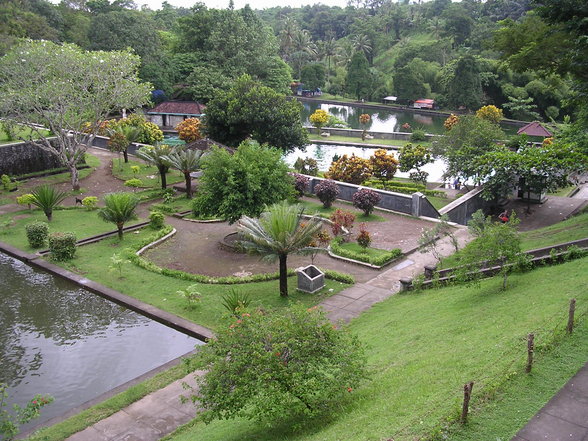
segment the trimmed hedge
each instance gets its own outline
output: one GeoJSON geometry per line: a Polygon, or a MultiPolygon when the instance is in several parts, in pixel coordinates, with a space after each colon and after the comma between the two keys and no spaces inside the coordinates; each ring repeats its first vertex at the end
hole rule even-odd
{"type": "Polygon", "coordinates": [[[56,232],[49,235],[49,248],[51,256],[54,260],[61,261],[70,260],[74,258],[76,251],[76,245],[77,239],[74,233],[68,232],[56,232]]]}
{"type": "Polygon", "coordinates": [[[331,242],[330,246],[333,253],[339,256],[367,263],[378,266],[382,266],[390,261],[399,257],[403,254],[401,250],[397,248],[389,251],[377,257],[371,257],[366,254],[359,253],[340,247],[342,238],[336,238],[331,242]]]}
{"type": "Polygon", "coordinates": [[[446,196],[445,192],[438,190],[427,190],[422,186],[418,186],[414,184],[410,186],[405,184],[399,185],[401,183],[393,182],[385,187],[380,181],[371,181],[365,181],[363,184],[364,186],[394,192],[406,194],[412,194],[418,192],[420,192],[427,196],[444,197],[446,196]]]}
{"type": "Polygon", "coordinates": [[[49,232],[49,227],[48,223],[39,221],[25,225],[27,239],[29,243],[32,248],[40,248],[44,246],[48,238],[49,232]]]}

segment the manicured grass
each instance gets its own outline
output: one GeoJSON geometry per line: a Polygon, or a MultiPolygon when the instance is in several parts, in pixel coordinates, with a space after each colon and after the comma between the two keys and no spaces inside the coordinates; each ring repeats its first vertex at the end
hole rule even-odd
{"type": "Polygon", "coordinates": [[[569,197],[572,192],[577,188],[575,185],[572,185],[560,188],[553,192],[547,193],[550,195],[562,197],[569,197]]]}
{"type": "MultiPolygon", "coordinates": [[[[126,247],[137,247],[138,243],[153,234],[153,230],[147,228],[140,231],[125,234],[123,241],[119,242],[116,238],[106,239],[95,244],[79,247],[75,259],[63,266],[111,288],[202,325],[213,329],[221,325],[226,310],[222,305],[222,296],[232,289],[237,290],[249,295],[252,301],[252,306],[275,307],[286,307],[292,302],[300,302],[311,307],[329,296],[349,286],[332,280],[326,280],[326,286],[319,294],[307,294],[296,291],[296,277],[289,277],[289,299],[284,299],[279,296],[279,281],[275,280],[264,282],[226,285],[201,284],[149,272],[131,263],[123,264],[123,276],[120,278],[118,271],[109,271],[113,254],[123,253],[126,247]],[[200,305],[192,309],[188,308],[185,299],[177,294],[177,290],[185,290],[188,285],[195,285],[202,297],[200,305]]],[[[276,262],[276,272],[278,267],[276,262]]]]}
{"type": "Polygon", "coordinates": [[[536,355],[533,369],[530,375],[526,374],[520,370],[498,391],[491,401],[482,403],[472,409],[468,424],[464,426],[455,425],[444,439],[452,441],[509,440],[545,405],[586,362],[586,355],[588,351],[588,321],[584,320],[576,328],[571,336],[562,340],[560,344],[548,351],[536,355]]]}
{"type": "Polygon", "coordinates": [[[526,232],[522,233],[522,249],[528,250],[547,246],[574,240],[588,238],[588,211],[586,211],[554,225],[536,230],[526,232]]]}
{"type": "Polygon", "coordinates": [[[347,242],[345,243],[341,243],[339,246],[344,249],[349,251],[363,255],[370,258],[375,258],[380,257],[389,253],[389,251],[381,249],[368,247],[364,249],[355,242],[347,242]]]}
{"type": "MultiPolygon", "coordinates": [[[[325,138],[315,134],[309,134],[309,140],[320,143],[322,141],[333,141],[352,142],[352,143],[365,145],[366,147],[370,147],[370,145],[376,144],[385,145],[393,147],[401,147],[409,143],[422,145],[427,146],[431,145],[430,141],[413,142],[408,140],[398,140],[376,139],[369,139],[362,141],[361,137],[349,137],[345,136],[333,135],[325,138]]],[[[328,128],[324,130],[328,132],[328,128]]]]}
{"type": "Polygon", "coordinates": [[[122,392],[102,402],[71,417],[64,421],[39,431],[26,439],[31,441],[61,441],[95,423],[107,417],[149,394],[156,391],[181,378],[187,375],[186,366],[183,364],[179,364],[156,375],[138,384],[134,385],[122,392]]]}
{"type": "MultiPolygon", "coordinates": [[[[22,127],[15,129],[15,139],[9,139],[8,134],[4,131],[2,126],[0,124],[0,144],[5,144],[22,142],[20,138],[22,138],[26,140],[30,140],[33,133],[36,137],[38,132],[33,132],[33,130],[27,127],[22,127]]],[[[44,137],[45,136],[49,135],[51,132],[43,130],[42,132],[44,137]]]]}
{"type": "Polygon", "coordinates": [[[166,203],[158,203],[153,205],[151,209],[154,210],[158,210],[170,214],[187,211],[192,209],[193,199],[187,199],[185,194],[180,196],[175,197],[172,202],[166,203]]]}
{"type": "MultiPolygon", "coordinates": [[[[98,234],[116,230],[116,225],[102,221],[98,216],[96,211],[88,211],[84,208],[75,208],[66,210],[55,210],[53,213],[53,218],[49,225],[49,232],[73,232],[79,240],[85,238],[98,234]]],[[[35,209],[31,211],[27,210],[0,216],[0,223],[9,221],[12,218],[12,223],[0,232],[0,240],[25,251],[35,253],[37,250],[30,248],[26,236],[25,225],[37,221],[47,222],[47,218],[40,209],[35,209]]],[[[140,219],[127,223],[128,226],[144,221],[146,219],[140,219]]]]}
{"type": "Polygon", "coordinates": [[[447,205],[451,202],[455,200],[450,198],[444,197],[446,198],[435,196],[427,196],[427,198],[436,209],[438,210],[447,205]]]}
{"type": "MultiPolygon", "coordinates": [[[[464,382],[475,381],[474,403],[506,379],[507,375],[523,369],[526,359],[526,334],[535,331],[538,350],[551,342],[555,325],[565,326],[569,299],[576,296],[579,317],[588,309],[588,278],[585,271],[588,258],[556,266],[540,268],[529,273],[512,275],[509,291],[500,291],[501,280],[497,278],[482,281],[480,289],[463,286],[455,286],[406,295],[397,295],[375,305],[351,323],[350,330],[369,346],[368,357],[371,374],[369,381],[352,393],[349,401],[335,410],[335,417],[312,421],[290,421],[273,430],[245,420],[216,421],[208,425],[195,421],[168,438],[177,441],[207,441],[266,440],[327,441],[341,440],[356,441],[392,439],[396,441],[423,439],[441,427],[446,418],[457,416],[460,408],[464,382]]],[[[560,378],[566,379],[565,371],[560,378]]],[[[474,439],[496,439],[478,437],[474,439]]]]}
{"type": "MultiPolygon", "coordinates": [[[[338,207],[323,208],[322,203],[317,203],[305,200],[301,200],[297,202],[305,207],[305,213],[311,215],[317,213],[323,217],[328,218],[336,211],[338,207]]],[[[353,213],[356,217],[355,222],[384,222],[387,220],[385,218],[376,214],[372,213],[366,217],[363,212],[354,208],[353,205],[349,204],[349,208],[345,208],[345,211],[349,211],[353,213]]]]}
{"type": "MultiPolygon", "coordinates": [[[[156,188],[161,186],[160,176],[156,167],[147,165],[143,162],[130,160],[127,164],[121,159],[120,164],[118,159],[112,159],[112,174],[119,179],[126,181],[132,179],[141,179],[143,188],[156,188]],[[131,168],[133,166],[139,166],[139,171],[135,174],[131,168]]],[[[167,184],[169,185],[184,181],[184,178],[182,174],[176,170],[170,169],[166,175],[167,184]]]]}

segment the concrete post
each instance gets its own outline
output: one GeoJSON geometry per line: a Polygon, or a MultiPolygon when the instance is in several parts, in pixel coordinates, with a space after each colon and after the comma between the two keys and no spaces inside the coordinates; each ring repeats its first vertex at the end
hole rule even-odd
{"type": "Polygon", "coordinates": [[[435,265],[425,265],[424,268],[424,272],[425,280],[431,280],[434,276],[435,273],[437,269],[437,266],[435,265]]]}
{"type": "Polygon", "coordinates": [[[411,215],[417,217],[421,216],[421,201],[424,196],[421,192],[417,192],[413,194],[412,193],[412,198],[411,215]]]}

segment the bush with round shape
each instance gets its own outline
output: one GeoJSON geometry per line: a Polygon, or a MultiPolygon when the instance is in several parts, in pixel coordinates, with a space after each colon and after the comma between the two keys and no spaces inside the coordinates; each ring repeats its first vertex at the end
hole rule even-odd
{"type": "Polygon", "coordinates": [[[201,131],[201,121],[197,118],[187,118],[176,126],[175,128],[178,132],[178,135],[180,139],[188,143],[194,142],[198,140],[203,138],[201,131]]]}
{"type": "Polygon", "coordinates": [[[289,174],[293,177],[294,181],[294,188],[296,193],[298,197],[302,197],[308,188],[308,187],[310,180],[309,178],[303,175],[295,173],[294,173],[289,174]]]}
{"type": "Polygon", "coordinates": [[[420,129],[415,129],[410,136],[410,141],[413,142],[419,142],[426,141],[427,139],[426,135],[424,130],[420,129]]]}
{"type": "Polygon", "coordinates": [[[450,114],[450,115],[444,122],[444,128],[448,131],[449,131],[459,122],[459,118],[458,116],[454,114],[450,114]]]}
{"type": "Polygon", "coordinates": [[[51,258],[57,261],[65,261],[73,259],[75,256],[77,239],[74,233],[68,232],[56,232],[50,234],[48,239],[51,258]]]}
{"type": "Polygon", "coordinates": [[[164,227],[165,223],[165,216],[162,212],[158,211],[152,211],[149,216],[150,223],[150,227],[153,229],[158,230],[164,227]]]}
{"type": "Polygon", "coordinates": [[[384,184],[388,181],[392,180],[398,168],[399,162],[392,153],[390,154],[384,149],[377,149],[369,159],[371,165],[373,177],[378,179],[384,184]]]}
{"type": "Polygon", "coordinates": [[[372,212],[374,208],[381,200],[381,196],[376,191],[368,189],[361,189],[354,193],[352,198],[354,206],[359,209],[363,211],[365,216],[369,216],[372,212]]]}
{"type": "Polygon", "coordinates": [[[355,184],[359,185],[372,176],[372,169],[370,161],[359,157],[352,154],[351,156],[343,155],[339,160],[332,162],[328,172],[324,175],[329,179],[355,184]]]}
{"type": "Polygon", "coordinates": [[[257,420],[272,425],[294,418],[327,415],[336,408],[336,404],[353,392],[366,376],[366,360],[365,351],[359,340],[345,329],[336,328],[319,309],[295,305],[290,308],[279,312],[258,310],[250,313],[246,312],[232,319],[230,324],[216,333],[216,337],[200,350],[193,368],[203,368],[205,372],[198,380],[199,389],[196,398],[205,410],[201,417],[207,422],[217,419],[242,418],[257,420]]]}
{"type": "Polygon", "coordinates": [[[495,124],[499,124],[503,117],[503,110],[493,105],[488,105],[480,108],[476,113],[476,117],[487,120],[495,124]]]}
{"type": "Polygon", "coordinates": [[[29,193],[30,194],[24,194],[21,196],[17,196],[16,200],[19,205],[27,205],[29,209],[30,210],[34,200],[35,199],[33,195],[29,193]]]}
{"type": "Polygon", "coordinates": [[[89,196],[82,199],[82,205],[89,211],[97,209],[98,199],[97,197],[93,196],[89,196]]]}
{"type": "Polygon", "coordinates": [[[361,223],[363,224],[360,224],[360,229],[359,233],[357,237],[357,241],[358,245],[364,249],[367,249],[370,245],[372,240],[371,237],[370,233],[367,231],[365,223],[361,223]]]}
{"type": "Polygon", "coordinates": [[[339,236],[343,235],[348,236],[351,232],[355,219],[355,215],[348,211],[338,209],[330,216],[330,220],[333,222],[331,226],[334,235],[339,236]]]}
{"type": "Polygon", "coordinates": [[[320,131],[321,128],[326,125],[329,120],[329,115],[326,111],[321,109],[317,109],[314,113],[310,115],[309,119],[312,124],[320,131]]]}
{"type": "Polygon", "coordinates": [[[42,222],[38,221],[26,225],[25,228],[28,242],[32,248],[41,248],[46,244],[49,233],[49,226],[46,222],[42,222]]]}
{"type": "Polygon", "coordinates": [[[137,178],[133,178],[124,182],[124,185],[128,187],[132,187],[137,188],[143,186],[143,182],[139,179],[137,178]]]}
{"type": "Polygon", "coordinates": [[[330,180],[325,180],[318,183],[315,187],[315,193],[319,199],[323,204],[323,208],[330,208],[332,204],[336,199],[339,194],[339,187],[334,181],[330,180]]]}

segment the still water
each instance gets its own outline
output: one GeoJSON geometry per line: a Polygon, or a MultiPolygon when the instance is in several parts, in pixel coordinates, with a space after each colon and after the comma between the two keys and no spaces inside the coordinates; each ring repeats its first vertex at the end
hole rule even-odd
{"type": "Polygon", "coordinates": [[[23,405],[36,394],[48,394],[54,397],[54,402],[42,409],[41,418],[33,421],[26,428],[60,415],[73,408],[192,350],[199,341],[53,276],[30,267],[22,262],[0,253],[0,382],[8,383],[9,403],[23,405]]]}

